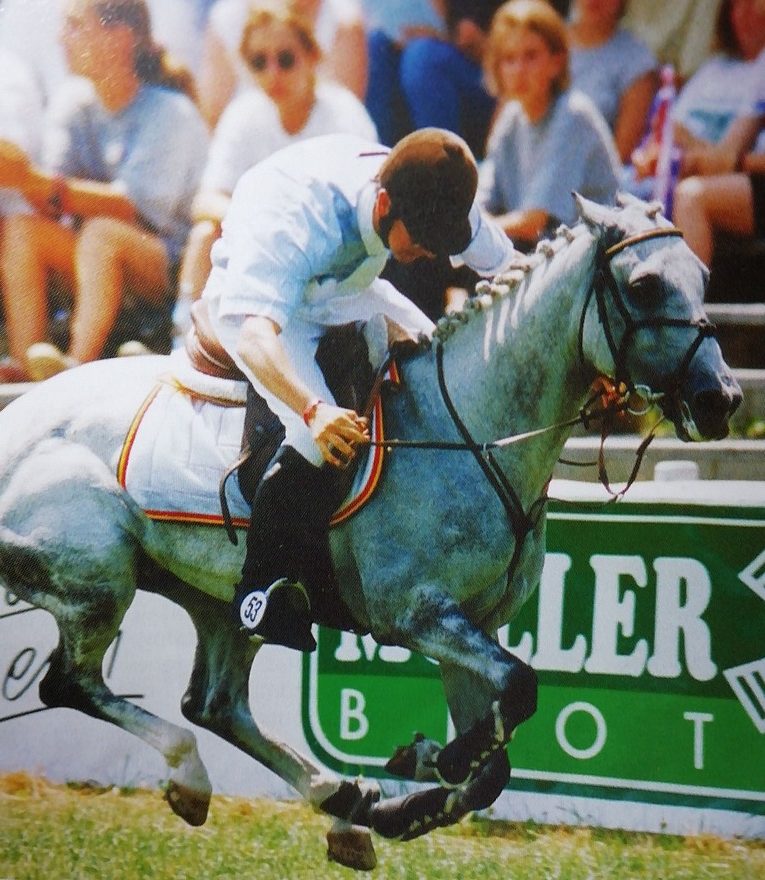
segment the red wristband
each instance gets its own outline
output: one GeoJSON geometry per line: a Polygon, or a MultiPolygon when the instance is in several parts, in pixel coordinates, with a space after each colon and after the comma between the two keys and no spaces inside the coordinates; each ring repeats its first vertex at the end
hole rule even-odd
{"type": "Polygon", "coordinates": [[[309,427],[315,416],[318,406],[324,402],[319,397],[311,399],[304,409],[302,415],[303,420],[307,427],[309,427]]]}

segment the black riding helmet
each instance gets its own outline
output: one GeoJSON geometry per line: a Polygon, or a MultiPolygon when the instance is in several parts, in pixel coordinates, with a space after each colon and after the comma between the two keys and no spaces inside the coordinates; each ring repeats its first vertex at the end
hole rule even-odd
{"type": "Polygon", "coordinates": [[[437,255],[454,255],[462,253],[471,241],[472,235],[469,214],[476,193],[478,177],[476,162],[470,149],[463,139],[448,131],[436,128],[423,128],[401,139],[393,148],[380,169],[379,181],[390,197],[391,209],[386,219],[388,230],[395,219],[400,219],[415,243],[437,255]]]}

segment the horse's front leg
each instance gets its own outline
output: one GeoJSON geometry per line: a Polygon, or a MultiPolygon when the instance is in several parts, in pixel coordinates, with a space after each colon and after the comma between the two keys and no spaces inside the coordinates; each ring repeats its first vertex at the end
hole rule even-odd
{"type": "Polygon", "coordinates": [[[369,825],[380,834],[408,839],[434,827],[457,821],[474,801],[486,806],[497,797],[510,777],[504,748],[518,724],[528,719],[536,709],[536,675],[530,667],[508,652],[468,619],[456,603],[437,588],[421,588],[414,593],[408,614],[398,627],[396,642],[439,661],[444,668],[457,670],[464,681],[474,681],[476,686],[466,693],[464,707],[452,693],[450,701],[462,732],[443,749],[431,751],[432,776],[444,786],[372,805],[368,818],[369,825]]]}
{"type": "Polygon", "coordinates": [[[409,621],[410,643],[416,650],[439,661],[443,669],[461,673],[463,681],[472,683],[462,696],[452,691],[448,697],[460,734],[434,757],[435,768],[438,778],[449,787],[468,783],[492,754],[506,745],[518,725],[529,718],[536,711],[537,691],[536,673],[531,667],[504,649],[484,631],[470,621],[451,598],[425,592],[414,609],[409,621]]]}

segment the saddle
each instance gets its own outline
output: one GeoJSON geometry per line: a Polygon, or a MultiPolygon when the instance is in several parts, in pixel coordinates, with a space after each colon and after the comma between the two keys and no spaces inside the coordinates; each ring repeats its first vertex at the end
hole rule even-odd
{"type": "MultiPolygon", "coordinates": [[[[400,353],[418,344],[396,324],[383,318],[376,328],[371,323],[359,322],[329,328],[317,346],[316,360],[338,405],[369,416],[380,393],[387,368],[393,356],[393,347],[400,353]]],[[[220,482],[219,496],[225,527],[232,543],[238,543],[226,500],[226,482],[235,472],[240,490],[247,503],[251,503],[266,469],[284,439],[284,427],[260,394],[248,383],[245,415],[240,456],[224,474],[220,482]]],[[[321,539],[321,554],[315,545],[311,558],[296,561],[298,570],[310,573],[308,586],[317,622],[340,629],[354,629],[355,625],[339,596],[332,571],[327,535],[321,539]]],[[[245,377],[217,339],[204,300],[199,300],[192,306],[192,325],[185,341],[187,354],[194,368],[203,373],[219,378],[246,381],[245,377]]],[[[337,498],[343,498],[350,491],[359,465],[358,458],[351,466],[337,473],[337,498]]]]}

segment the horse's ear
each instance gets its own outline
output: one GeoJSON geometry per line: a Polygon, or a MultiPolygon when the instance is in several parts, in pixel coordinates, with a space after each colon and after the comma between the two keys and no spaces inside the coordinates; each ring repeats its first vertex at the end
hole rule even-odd
{"type": "Polygon", "coordinates": [[[628,191],[621,191],[617,193],[616,200],[617,204],[622,207],[645,205],[643,201],[628,191]]]}
{"type": "Polygon", "coordinates": [[[577,192],[572,192],[581,219],[591,227],[605,227],[614,224],[614,213],[613,209],[595,202],[587,199],[577,192]]]}
{"type": "Polygon", "coordinates": [[[622,208],[635,207],[641,208],[650,217],[654,217],[663,211],[663,204],[659,201],[646,202],[628,191],[620,191],[616,197],[617,204],[622,208]]]}

